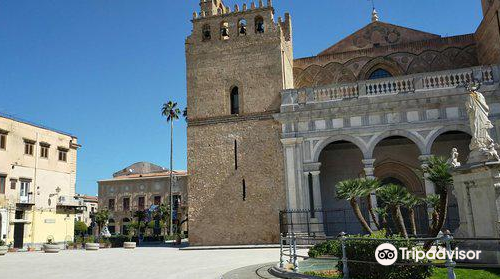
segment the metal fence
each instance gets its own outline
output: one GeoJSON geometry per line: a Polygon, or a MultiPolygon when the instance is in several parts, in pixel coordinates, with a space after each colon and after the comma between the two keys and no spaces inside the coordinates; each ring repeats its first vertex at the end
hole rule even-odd
{"type": "MultiPolygon", "coordinates": [[[[456,279],[455,268],[496,268],[500,267],[499,261],[500,255],[500,238],[454,238],[452,234],[448,232],[441,236],[433,238],[417,238],[403,239],[400,241],[411,241],[423,245],[424,242],[432,242],[439,250],[439,246],[444,247],[446,260],[442,263],[436,261],[418,262],[396,262],[395,265],[430,266],[447,268],[447,279],[456,279]],[[487,249],[485,257],[474,263],[463,261],[456,262],[450,255],[456,247],[464,246],[470,249],[477,249],[482,248],[487,249]]],[[[342,250],[342,257],[337,259],[342,265],[342,274],[344,279],[350,279],[349,263],[366,264],[380,264],[375,261],[362,261],[348,258],[346,250],[347,243],[350,241],[385,241],[390,243],[398,240],[393,239],[350,237],[341,232],[338,237],[334,237],[322,236],[324,237],[298,235],[294,233],[281,235],[280,242],[280,260],[279,265],[280,269],[285,270],[286,266],[290,265],[293,272],[298,273],[300,269],[299,266],[299,259],[308,259],[309,256],[299,254],[299,248],[312,247],[312,245],[304,246],[299,243],[319,243],[331,240],[339,240],[342,250]]],[[[332,259],[324,259],[330,261],[332,259]]]]}
{"type": "MultiPolygon", "coordinates": [[[[363,230],[352,209],[342,209],[286,210],[280,212],[280,231],[282,235],[293,233],[298,235],[317,236],[338,236],[340,232],[346,232],[350,234],[362,234],[363,230]]],[[[415,209],[417,236],[427,236],[430,222],[427,205],[418,205],[415,209]]],[[[458,215],[458,207],[455,203],[448,206],[448,212],[443,229],[453,232],[459,227],[460,221],[458,215]]],[[[371,220],[365,203],[361,203],[360,208],[364,218],[369,222],[371,220]]],[[[408,214],[403,213],[405,224],[409,233],[411,234],[411,229],[410,220],[407,218],[408,214]]],[[[394,224],[389,214],[388,220],[389,230],[396,231],[394,224]]]]}

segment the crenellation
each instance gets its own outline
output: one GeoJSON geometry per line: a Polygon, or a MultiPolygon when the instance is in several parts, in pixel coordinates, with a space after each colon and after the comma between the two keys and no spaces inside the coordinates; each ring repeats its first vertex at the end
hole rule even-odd
{"type": "Polygon", "coordinates": [[[252,10],[256,9],[256,7],[255,2],[251,2],[251,8],[252,10]]]}

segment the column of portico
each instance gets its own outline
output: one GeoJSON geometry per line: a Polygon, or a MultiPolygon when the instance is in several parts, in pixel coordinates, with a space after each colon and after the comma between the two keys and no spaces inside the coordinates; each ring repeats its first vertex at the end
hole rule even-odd
{"type": "Polygon", "coordinates": [[[286,205],[288,210],[301,209],[303,204],[302,199],[302,187],[303,179],[299,175],[301,171],[302,167],[302,158],[301,145],[304,139],[300,138],[286,138],[281,140],[283,147],[285,166],[285,172],[286,194],[287,201],[286,205]]]}
{"type": "MultiPolygon", "coordinates": [[[[418,158],[421,163],[421,169],[423,170],[423,174],[426,197],[430,195],[435,194],[435,186],[433,182],[432,182],[428,179],[429,175],[427,171],[426,170],[428,166],[428,162],[429,158],[433,155],[422,155],[418,158]]],[[[429,207],[427,209],[428,215],[428,219],[430,225],[431,220],[430,216],[432,215],[433,209],[429,207]]]]}
{"type": "MultiPolygon", "coordinates": [[[[362,162],[364,166],[365,177],[371,179],[375,179],[374,172],[374,167],[375,159],[363,159],[362,162]]],[[[376,193],[372,191],[371,196],[371,205],[374,210],[378,207],[376,193]]],[[[375,224],[375,220],[378,224],[378,216],[377,214],[374,221],[371,215],[369,216],[370,222],[370,227],[374,230],[378,229],[377,228],[375,224]]]]}
{"type": "Polygon", "coordinates": [[[314,212],[315,209],[322,210],[322,200],[320,180],[320,169],[321,163],[310,163],[304,165],[304,182],[305,195],[308,201],[307,206],[314,214],[311,215],[310,222],[314,225],[311,225],[311,230],[316,233],[323,234],[324,232],[324,226],[323,213],[320,211],[314,212]],[[309,186],[309,175],[313,176],[312,177],[312,196],[310,195],[309,186]],[[311,209],[311,198],[313,205],[311,209]]]}

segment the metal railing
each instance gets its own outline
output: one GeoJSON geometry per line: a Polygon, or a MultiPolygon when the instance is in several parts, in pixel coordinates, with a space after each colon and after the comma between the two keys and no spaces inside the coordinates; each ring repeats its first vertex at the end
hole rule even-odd
{"type": "MultiPolygon", "coordinates": [[[[494,252],[500,255],[500,238],[490,238],[486,237],[482,238],[456,238],[448,231],[441,236],[437,237],[429,237],[402,239],[380,238],[358,237],[351,237],[342,232],[336,237],[322,236],[324,237],[310,236],[292,233],[280,236],[280,258],[279,265],[280,269],[285,270],[289,266],[294,273],[299,273],[300,269],[299,264],[299,259],[310,259],[308,255],[302,255],[298,252],[299,248],[306,248],[313,247],[313,245],[301,245],[298,243],[311,243],[316,242],[317,244],[331,240],[337,240],[340,242],[342,254],[341,258],[333,258],[341,262],[343,279],[350,279],[350,270],[349,263],[364,264],[380,264],[375,261],[366,261],[349,259],[347,253],[348,241],[373,241],[393,243],[396,242],[413,242],[419,244],[423,244],[426,242],[432,242],[432,246],[441,247],[445,250],[445,259],[444,263],[434,262],[415,262],[411,261],[394,263],[395,266],[424,266],[443,267],[447,269],[447,279],[456,279],[455,268],[498,268],[500,263],[484,263],[480,262],[472,264],[465,262],[457,262],[450,256],[457,245],[470,241],[474,241],[474,245],[469,244],[467,247],[489,247],[489,249],[496,249],[494,252]],[[479,245],[478,243],[486,240],[486,243],[479,245]]],[[[333,259],[325,259],[329,261],[333,259]]]]}

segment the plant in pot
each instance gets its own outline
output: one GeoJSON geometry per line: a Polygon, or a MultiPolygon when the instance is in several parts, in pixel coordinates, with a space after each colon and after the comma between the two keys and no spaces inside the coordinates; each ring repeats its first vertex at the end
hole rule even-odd
{"type": "Polygon", "coordinates": [[[99,250],[99,243],[95,243],[95,240],[93,236],[88,236],[84,238],[84,242],[85,248],[87,251],[94,251],[99,250]]]}
{"type": "Polygon", "coordinates": [[[136,242],[132,241],[132,238],[134,234],[133,224],[130,224],[129,223],[127,232],[128,232],[126,236],[127,236],[127,241],[123,243],[123,248],[128,249],[135,249],[136,247],[136,242]]]}
{"type": "Polygon", "coordinates": [[[60,249],[60,246],[54,242],[54,237],[52,236],[48,236],[47,239],[46,243],[43,244],[43,248],[45,253],[59,253],[60,249]]]}
{"type": "Polygon", "coordinates": [[[1,240],[0,241],[0,256],[2,256],[6,254],[8,252],[9,248],[6,244],[5,241],[1,240]]]}

